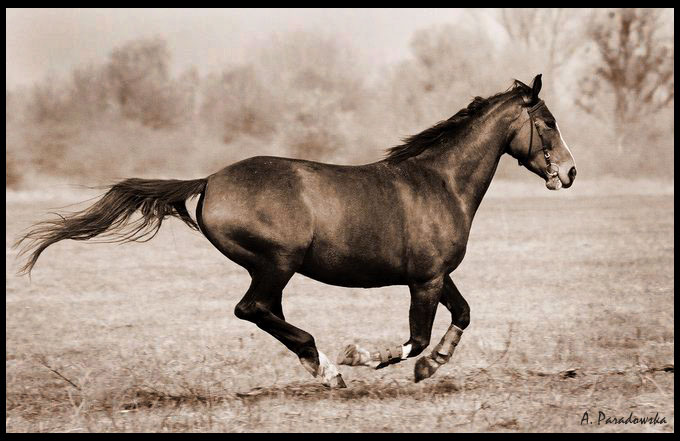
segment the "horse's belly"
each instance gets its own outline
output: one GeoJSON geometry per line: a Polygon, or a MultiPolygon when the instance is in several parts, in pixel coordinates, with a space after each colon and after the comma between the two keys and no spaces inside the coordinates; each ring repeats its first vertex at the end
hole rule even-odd
{"type": "Polygon", "coordinates": [[[323,283],[337,286],[359,288],[370,288],[406,284],[406,280],[398,274],[380,273],[370,273],[365,271],[351,272],[343,270],[335,270],[327,268],[313,267],[303,266],[298,272],[301,274],[323,283]]]}
{"type": "Polygon", "coordinates": [[[312,247],[307,253],[303,263],[298,272],[317,281],[338,286],[351,287],[362,287],[366,288],[392,285],[405,284],[406,279],[397,259],[391,256],[377,255],[371,252],[361,253],[343,253],[336,249],[312,247]]]}

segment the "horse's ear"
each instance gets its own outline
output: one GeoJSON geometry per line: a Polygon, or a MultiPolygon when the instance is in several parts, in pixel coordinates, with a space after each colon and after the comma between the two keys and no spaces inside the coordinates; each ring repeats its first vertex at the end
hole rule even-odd
{"type": "Polygon", "coordinates": [[[521,81],[516,79],[515,78],[514,83],[515,87],[518,87],[523,88],[528,90],[530,87],[521,81]]]}
{"type": "Polygon", "coordinates": [[[542,87],[542,74],[537,74],[532,83],[531,90],[532,88],[532,102],[534,102],[538,100],[538,96],[540,91],[542,87]]]}

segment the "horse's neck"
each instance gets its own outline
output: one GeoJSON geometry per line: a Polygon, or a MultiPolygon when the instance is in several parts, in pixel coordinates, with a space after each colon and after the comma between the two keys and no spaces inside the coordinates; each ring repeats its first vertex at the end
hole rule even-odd
{"type": "Polygon", "coordinates": [[[513,109],[508,105],[501,105],[492,111],[487,112],[474,121],[464,135],[458,137],[447,145],[443,145],[431,155],[423,156],[422,161],[427,164],[428,168],[436,170],[447,181],[449,190],[454,193],[453,203],[460,204],[471,222],[491,182],[507,143],[507,136],[510,122],[513,118],[513,109]]]}

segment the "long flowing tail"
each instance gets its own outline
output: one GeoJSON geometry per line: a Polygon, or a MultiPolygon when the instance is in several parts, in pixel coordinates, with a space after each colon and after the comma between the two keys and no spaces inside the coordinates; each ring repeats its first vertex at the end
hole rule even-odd
{"type": "Polygon", "coordinates": [[[151,180],[132,178],[113,185],[98,201],[88,208],[65,216],[57,214],[60,218],[37,223],[15,243],[15,247],[26,241],[25,245],[20,252],[20,256],[31,253],[19,271],[20,275],[30,273],[40,255],[49,246],[64,239],[81,240],[88,240],[100,235],[107,238],[106,242],[144,242],[153,238],[160,228],[163,220],[168,216],[177,216],[192,229],[198,230],[198,224],[190,217],[185,204],[186,200],[203,192],[207,183],[207,179],[188,180],[151,180]],[[139,210],[141,215],[139,219],[131,220],[132,215],[139,210]]]}

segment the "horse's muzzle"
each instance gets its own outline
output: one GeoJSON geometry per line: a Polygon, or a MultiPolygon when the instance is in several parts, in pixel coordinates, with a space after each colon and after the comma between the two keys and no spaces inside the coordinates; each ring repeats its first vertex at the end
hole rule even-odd
{"type": "Polygon", "coordinates": [[[573,183],[575,179],[577,172],[575,166],[572,166],[568,173],[568,178],[570,179],[566,182],[562,182],[563,186],[563,188],[569,188],[573,183]]]}

